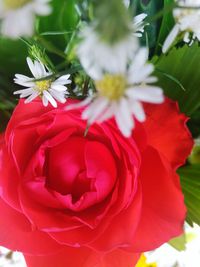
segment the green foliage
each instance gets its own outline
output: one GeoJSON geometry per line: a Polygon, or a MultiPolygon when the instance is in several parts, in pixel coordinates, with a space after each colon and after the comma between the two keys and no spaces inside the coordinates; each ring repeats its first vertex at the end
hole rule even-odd
{"type": "Polygon", "coordinates": [[[27,56],[27,47],[21,40],[15,41],[9,39],[1,38],[0,39],[0,63],[1,61],[0,68],[0,73],[7,77],[13,78],[14,73],[19,73],[26,70],[26,64],[25,60],[27,56]]]}
{"type": "Polygon", "coordinates": [[[179,251],[181,251],[185,250],[186,246],[185,247],[186,243],[186,235],[184,234],[180,236],[173,239],[168,242],[172,247],[179,251]]]}
{"type": "Polygon", "coordinates": [[[168,35],[174,24],[174,20],[172,12],[172,8],[174,4],[174,0],[164,0],[163,14],[162,21],[160,26],[160,30],[158,35],[156,47],[156,51],[157,53],[161,52],[161,48],[163,43],[168,35]]]}
{"type": "Polygon", "coordinates": [[[45,36],[49,36],[49,40],[53,41],[53,43],[58,45],[61,47],[65,47],[64,43],[70,39],[70,34],[71,36],[73,32],[77,25],[78,21],[78,15],[75,6],[76,1],[74,0],[62,0],[56,1],[58,0],[53,0],[52,3],[53,11],[50,15],[45,17],[41,17],[38,19],[38,23],[37,30],[38,34],[42,34],[49,33],[45,36]],[[62,43],[59,44],[59,43],[62,39],[62,43]]]}
{"type": "Polygon", "coordinates": [[[200,60],[200,48],[198,44],[194,43],[191,47],[184,45],[183,47],[177,48],[172,49],[167,55],[163,55],[160,57],[155,65],[157,70],[156,74],[159,79],[159,84],[164,90],[166,95],[173,99],[178,101],[181,109],[185,113],[190,116],[200,107],[200,68],[198,68],[200,60]],[[179,82],[179,84],[170,79],[161,73],[161,72],[165,73],[171,76],[179,82]],[[182,89],[185,88],[185,91],[182,89]]]}
{"type": "Polygon", "coordinates": [[[185,197],[185,203],[187,207],[188,212],[187,215],[187,222],[191,225],[193,225],[193,223],[200,225],[200,164],[196,164],[196,165],[187,166],[179,169],[178,172],[180,176],[182,189],[185,197]]]}

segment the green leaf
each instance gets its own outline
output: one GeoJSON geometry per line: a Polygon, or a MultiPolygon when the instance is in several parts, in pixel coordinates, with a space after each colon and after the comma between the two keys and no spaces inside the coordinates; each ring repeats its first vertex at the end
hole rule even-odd
{"type": "Polygon", "coordinates": [[[79,19],[78,16],[75,6],[77,1],[73,0],[53,0],[52,3],[53,11],[51,15],[44,17],[39,17],[38,22],[37,31],[39,35],[42,35],[44,41],[44,37],[45,39],[44,43],[51,43],[52,48],[54,46],[62,51],[64,51],[68,41],[70,40],[71,36],[77,25],[79,19]],[[52,34],[48,32],[51,30],[52,34]]]}
{"type": "Polygon", "coordinates": [[[200,164],[195,164],[197,165],[192,165],[181,168],[177,171],[180,176],[181,180],[181,184],[185,199],[185,205],[186,203],[188,213],[187,214],[187,222],[191,225],[194,223],[200,225],[200,164]]]}
{"type": "Polygon", "coordinates": [[[159,58],[157,63],[155,64],[157,69],[172,76],[185,88],[184,92],[181,87],[180,89],[180,85],[176,84],[171,80],[164,76],[160,73],[156,71],[156,75],[160,78],[158,84],[163,88],[166,95],[173,99],[178,101],[182,112],[183,112],[190,116],[195,111],[200,107],[200,68],[198,68],[200,60],[200,48],[196,42],[190,47],[186,45],[180,48],[175,48],[170,51],[168,55],[163,55],[159,58]]]}
{"type": "Polygon", "coordinates": [[[156,69],[156,71],[162,74],[169,79],[174,82],[184,91],[186,90],[180,82],[180,81],[176,79],[176,78],[169,74],[162,71],[158,69],[156,69]]]}
{"type": "Polygon", "coordinates": [[[168,242],[169,244],[177,250],[180,251],[184,251],[186,247],[186,237],[184,233],[183,235],[182,235],[178,237],[174,238],[168,242]]]}
{"type": "Polygon", "coordinates": [[[26,58],[28,54],[27,51],[27,47],[21,40],[15,41],[9,39],[1,38],[0,39],[0,63],[1,61],[0,68],[0,73],[6,76],[7,77],[13,78],[13,76],[17,73],[22,73],[26,74],[27,72],[26,62],[26,58]]]}
{"type": "Polygon", "coordinates": [[[159,52],[161,52],[161,48],[163,43],[168,35],[174,24],[174,20],[172,12],[173,9],[171,8],[174,4],[174,0],[164,0],[164,11],[163,18],[161,23],[160,30],[158,37],[156,50],[157,54],[159,52]]]}

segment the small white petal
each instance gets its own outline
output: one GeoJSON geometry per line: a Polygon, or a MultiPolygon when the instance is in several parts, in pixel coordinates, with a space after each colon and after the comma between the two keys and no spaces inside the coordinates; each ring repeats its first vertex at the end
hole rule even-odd
{"type": "Polygon", "coordinates": [[[131,109],[131,110],[133,113],[136,119],[140,122],[144,122],[146,120],[146,116],[142,105],[140,102],[132,100],[132,102],[131,100],[129,104],[131,109]]]}
{"type": "Polygon", "coordinates": [[[47,74],[47,73],[44,66],[41,62],[37,61],[34,62],[35,68],[36,73],[37,71],[37,78],[42,78],[48,75],[47,74]]]}
{"type": "Polygon", "coordinates": [[[190,43],[191,39],[190,41],[190,36],[189,32],[186,32],[184,36],[184,39],[183,39],[185,43],[190,43]]]}
{"type": "Polygon", "coordinates": [[[30,70],[35,78],[41,78],[37,76],[37,71],[35,66],[32,60],[28,57],[27,58],[27,63],[29,67],[30,70]]]}
{"type": "Polygon", "coordinates": [[[140,71],[141,68],[145,65],[148,58],[148,49],[146,48],[141,48],[137,53],[134,58],[130,67],[129,68],[129,72],[131,76],[131,73],[134,73],[140,71]]]}
{"type": "Polygon", "coordinates": [[[45,96],[44,94],[42,97],[42,100],[43,104],[46,108],[48,105],[48,100],[45,96]]]}
{"type": "Polygon", "coordinates": [[[134,70],[130,70],[128,76],[128,81],[130,84],[134,83],[136,84],[144,82],[146,82],[146,80],[150,74],[154,71],[154,67],[153,64],[146,64],[146,65],[140,68],[139,70],[132,72],[134,70]]]}
{"type": "Polygon", "coordinates": [[[28,88],[26,89],[18,90],[13,93],[14,95],[18,94],[22,94],[27,92],[32,93],[34,92],[34,89],[32,88],[28,88]]]}
{"type": "Polygon", "coordinates": [[[25,103],[29,103],[36,98],[39,94],[39,93],[35,91],[36,92],[32,92],[34,93],[28,97],[24,102],[25,103]]]}
{"type": "Polygon", "coordinates": [[[83,111],[82,116],[83,119],[87,119],[89,123],[90,124],[94,122],[98,119],[98,117],[102,115],[108,106],[109,100],[105,98],[96,98],[98,99],[94,100],[92,104],[87,108],[83,111]]]}
{"type": "Polygon", "coordinates": [[[71,82],[71,80],[69,80],[70,74],[66,74],[68,75],[64,75],[55,80],[52,84],[59,85],[64,85],[72,83],[71,82]]]}
{"type": "Polygon", "coordinates": [[[71,105],[66,106],[66,110],[70,110],[77,109],[81,108],[90,104],[94,98],[92,95],[92,97],[90,96],[88,97],[82,101],[79,102],[74,104],[69,104],[71,105]]]}
{"type": "Polygon", "coordinates": [[[59,92],[63,92],[67,91],[67,88],[63,85],[55,85],[55,83],[52,83],[51,85],[51,89],[52,88],[57,91],[59,92]]]}
{"type": "Polygon", "coordinates": [[[165,54],[170,47],[176,38],[179,33],[180,29],[179,25],[177,24],[175,24],[175,25],[167,37],[163,45],[162,50],[163,54],[164,52],[165,54]]]}
{"type": "Polygon", "coordinates": [[[56,102],[49,92],[45,90],[44,89],[43,94],[52,105],[52,106],[56,108],[57,107],[57,103],[56,102]]]}
{"type": "Polygon", "coordinates": [[[59,102],[61,103],[65,103],[66,101],[65,95],[62,93],[60,93],[51,89],[50,91],[49,89],[50,94],[59,102]]]}
{"type": "Polygon", "coordinates": [[[125,137],[130,137],[131,135],[131,131],[132,131],[129,126],[126,125],[124,119],[124,118],[120,111],[119,112],[119,108],[116,104],[115,109],[115,119],[118,126],[120,130],[125,137]]]}
{"type": "Polygon", "coordinates": [[[158,78],[154,76],[150,76],[145,79],[145,83],[154,83],[158,81],[158,78]]]}
{"type": "Polygon", "coordinates": [[[114,116],[114,110],[113,105],[111,102],[109,106],[105,111],[105,112],[100,115],[97,120],[98,123],[102,123],[102,122],[107,120],[114,116]]]}
{"type": "Polygon", "coordinates": [[[26,87],[34,87],[35,85],[35,83],[30,81],[26,81],[15,79],[14,78],[14,82],[19,85],[26,87]]]}
{"type": "Polygon", "coordinates": [[[156,87],[148,86],[143,86],[139,88],[128,89],[126,93],[127,96],[135,100],[137,100],[145,102],[159,104],[163,102],[164,101],[164,97],[163,92],[160,88],[156,87]]]}
{"type": "Polygon", "coordinates": [[[124,120],[124,123],[131,129],[133,128],[134,124],[133,115],[132,117],[131,111],[128,104],[127,100],[124,98],[122,98],[119,103],[119,111],[124,120]]]}
{"type": "Polygon", "coordinates": [[[18,79],[24,81],[24,82],[33,80],[34,79],[27,76],[20,74],[15,74],[16,79],[18,79]]]}

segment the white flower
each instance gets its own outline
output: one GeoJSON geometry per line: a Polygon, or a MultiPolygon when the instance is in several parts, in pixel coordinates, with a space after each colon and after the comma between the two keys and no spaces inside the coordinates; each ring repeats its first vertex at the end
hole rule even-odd
{"type": "Polygon", "coordinates": [[[39,96],[42,98],[43,106],[47,106],[49,101],[51,103],[53,107],[57,107],[56,99],[58,102],[65,103],[66,101],[66,95],[68,94],[67,89],[64,85],[70,84],[72,80],[69,80],[70,75],[64,75],[57,79],[58,80],[46,79],[42,79],[49,76],[53,73],[47,71],[42,63],[38,61],[34,61],[34,62],[29,58],[27,58],[27,62],[30,70],[35,78],[30,78],[26,76],[20,74],[16,74],[14,79],[15,83],[28,88],[20,90],[14,92],[14,94],[20,94],[20,98],[22,98],[29,97],[25,100],[25,104],[30,102],[34,99],[39,96]],[[34,81],[37,80],[39,81],[34,81]]]}
{"type": "Polygon", "coordinates": [[[0,267],[26,267],[26,264],[22,254],[17,252],[13,252],[3,247],[0,247],[0,267]],[[8,256],[9,254],[9,258],[8,256]]]}
{"type": "Polygon", "coordinates": [[[102,38],[95,30],[93,26],[89,26],[84,28],[82,32],[82,40],[79,45],[77,50],[77,54],[83,67],[87,70],[88,74],[93,74],[93,68],[106,71],[113,73],[120,70],[121,72],[125,70],[127,66],[127,62],[129,62],[133,57],[135,53],[139,47],[139,43],[137,37],[141,37],[144,31],[144,27],[149,24],[144,24],[144,20],[147,15],[143,13],[138,15],[134,18],[132,27],[134,31],[126,37],[114,44],[110,44],[102,40],[102,38]]]}
{"type": "Polygon", "coordinates": [[[83,39],[79,45],[77,51],[78,56],[82,65],[87,71],[89,75],[93,76],[93,69],[97,69],[111,72],[115,72],[119,70],[124,71],[126,67],[128,61],[133,55],[138,48],[139,44],[137,39],[135,36],[131,35],[119,42],[113,45],[106,42],[102,41],[100,35],[91,27],[87,27],[83,30],[82,35],[83,39]]]}
{"type": "Polygon", "coordinates": [[[186,231],[186,249],[183,251],[179,251],[174,248],[168,244],[165,244],[161,246],[161,247],[154,251],[145,253],[145,255],[147,258],[147,263],[154,262],[156,262],[156,266],[159,267],[175,267],[173,266],[182,267],[195,267],[200,261],[200,229],[196,224],[194,228],[188,228],[186,231]]]}
{"type": "Polygon", "coordinates": [[[120,68],[115,70],[115,73],[106,73],[94,69],[92,77],[94,81],[97,90],[96,94],[87,98],[81,103],[69,106],[68,109],[87,105],[82,114],[82,118],[88,120],[89,125],[95,122],[100,123],[114,116],[117,124],[124,136],[129,137],[131,134],[134,127],[134,118],[140,122],[144,122],[146,116],[141,102],[145,102],[158,104],[163,102],[164,98],[162,90],[159,87],[147,84],[156,82],[156,77],[150,76],[154,69],[153,64],[147,64],[146,62],[148,55],[147,49],[141,48],[136,54],[132,63],[124,71],[120,68]]]}
{"type": "Polygon", "coordinates": [[[176,2],[182,7],[180,8],[175,8],[173,12],[173,13],[176,23],[166,39],[163,45],[163,46],[162,50],[164,54],[169,48],[180,33],[184,33],[183,41],[189,44],[190,45],[195,41],[193,40],[198,39],[200,42],[200,0],[177,0],[176,2]],[[195,7],[193,8],[190,7],[195,7]]]}
{"type": "Polygon", "coordinates": [[[34,29],[34,25],[35,15],[49,15],[51,11],[51,8],[48,2],[51,0],[0,0],[0,18],[2,19],[1,26],[1,33],[6,36],[13,38],[16,38],[20,36],[31,36],[33,33],[34,29]]]}

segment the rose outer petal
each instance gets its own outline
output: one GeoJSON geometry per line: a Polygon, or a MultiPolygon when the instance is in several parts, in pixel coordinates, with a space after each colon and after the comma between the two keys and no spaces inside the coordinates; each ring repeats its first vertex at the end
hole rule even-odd
{"type": "Polygon", "coordinates": [[[30,223],[25,216],[16,211],[5,203],[1,198],[0,200],[0,208],[2,216],[0,222],[0,244],[14,251],[16,250],[28,253],[33,253],[36,255],[40,255],[45,254],[52,253],[61,249],[61,246],[46,234],[41,232],[36,229],[32,229],[30,223]]]}
{"type": "Polygon", "coordinates": [[[141,183],[143,199],[141,218],[133,240],[133,244],[131,250],[135,252],[141,252],[154,249],[174,237],[181,235],[183,231],[183,225],[186,214],[186,209],[184,203],[184,198],[181,190],[178,176],[163,156],[163,159],[154,148],[148,147],[144,153],[142,162],[140,179],[141,183]]]}
{"type": "Polygon", "coordinates": [[[143,125],[146,131],[148,140],[148,144],[154,147],[166,157],[175,169],[184,164],[187,157],[190,153],[193,146],[193,140],[191,135],[186,125],[188,118],[182,113],[180,113],[177,103],[167,98],[164,103],[160,105],[145,104],[145,110],[147,115],[147,119],[143,125]]]}
{"type": "Polygon", "coordinates": [[[43,256],[38,257],[36,256],[24,255],[28,267],[86,267],[134,267],[137,262],[140,256],[140,254],[129,253],[119,249],[117,249],[103,256],[95,251],[85,248],[79,248],[77,249],[73,248],[67,247],[60,252],[53,255],[43,256]]]}

